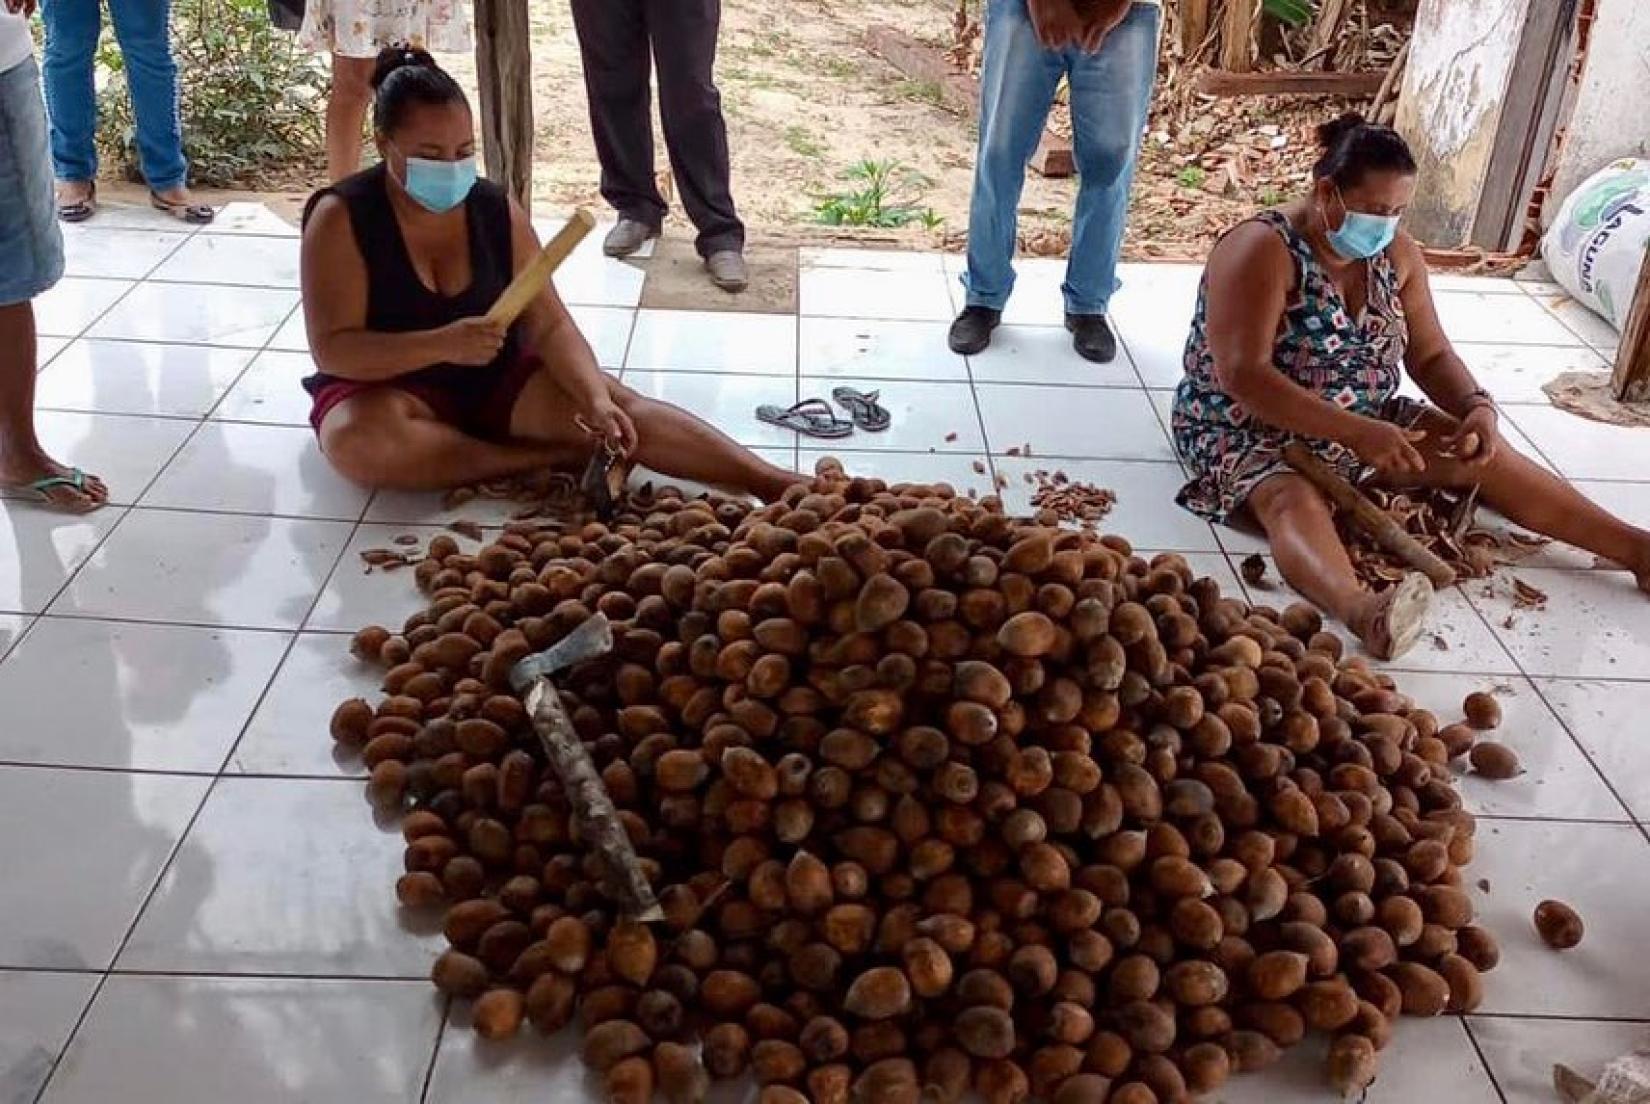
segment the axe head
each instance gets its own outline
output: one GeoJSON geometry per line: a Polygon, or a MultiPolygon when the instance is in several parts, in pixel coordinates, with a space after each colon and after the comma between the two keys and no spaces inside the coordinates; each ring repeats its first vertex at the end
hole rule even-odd
{"type": "Polygon", "coordinates": [[[510,680],[513,688],[523,695],[537,679],[548,677],[559,671],[605,654],[612,649],[613,641],[610,623],[604,614],[598,613],[589,618],[571,633],[547,649],[522,659],[511,669],[510,680]]]}

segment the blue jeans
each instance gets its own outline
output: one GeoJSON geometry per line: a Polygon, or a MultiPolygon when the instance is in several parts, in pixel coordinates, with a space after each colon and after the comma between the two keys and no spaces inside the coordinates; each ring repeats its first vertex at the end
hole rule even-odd
{"type": "Polygon", "coordinates": [[[64,272],[64,256],[61,234],[56,221],[47,151],[45,114],[39,91],[39,72],[32,57],[0,73],[0,244],[0,306],[11,306],[31,300],[54,285],[64,272]]]}
{"type": "Polygon", "coordinates": [[[1103,314],[1118,286],[1116,271],[1126,220],[1127,203],[1154,82],[1161,11],[1155,4],[1136,3],[1093,55],[1074,47],[1052,52],[1039,42],[1025,0],[988,0],[981,86],[980,136],[968,231],[967,304],[1002,310],[1016,282],[1012,263],[1017,243],[1017,212],[1027,166],[1039,143],[1061,76],[1069,80],[1075,156],[1080,183],[1063,294],[1068,314],[1103,314]]]}
{"type": "MultiPolygon", "coordinates": [[[[151,188],[159,192],[185,185],[187,176],[178,106],[177,72],[169,41],[170,0],[109,0],[110,16],[123,58],[135,117],[140,168],[151,188]]],[[[97,175],[94,57],[101,28],[101,0],[46,0],[41,9],[46,31],[43,72],[46,97],[50,115],[52,159],[57,179],[72,182],[92,181],[97,175]]]]}

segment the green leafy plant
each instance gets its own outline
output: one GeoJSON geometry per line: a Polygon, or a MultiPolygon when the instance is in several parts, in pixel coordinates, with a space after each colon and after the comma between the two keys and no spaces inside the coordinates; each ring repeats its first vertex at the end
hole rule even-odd
{"type": "Polygon", "coordinates": [[[1285,195],[1280,190],[1272,186],[1267,186],[1261,190],[1257,198],[1260,203],[1268,207],[1278,206],[1285,201],[1285,195]]]}
{"type": "MultiPolygon", "coordinates": [[[[179,73],[182,128],[194,184],[217,187],[259,183],[261,175],[313,160],[324,147],[324,101],[330,83],[322,59],[298,47],[294,36],[272,28],[265,0],[177,0],[172,13],[173,50],[179,73]]],[[[108,31],[95,57],[100,73],[98,141],[102,152],[134,179],[138,178],[134,124],[124,59],[108,31]]]]}
{"type": "Polygon", "coordinates": [[[1316,12],[1312,0],[1263,0],[1262,8],[1265,13],[1275,19],[1292,27],[1301,27],[1310,22],[1316,12]]]}
{"type": "Polygon", "coordinates": [[[1176,181],[1180,186],[1191,189],[1201,188],[1207,182],[1207,173],[1203,168],[1193,165],[1181,169],[1176,176],[1176,181]]]}
{"type": "Polygon", "coordinates": [[[922,196],[932,183],[930,179],[891,160],[865,160],[854,165],[843,174],[843,179],[858,185],[848,190],[819,196],[815,205],[815,220],[826,225],[896,228],[917,224],[932,229],[944,222],[932,209],[921,205],[922,196]]]}

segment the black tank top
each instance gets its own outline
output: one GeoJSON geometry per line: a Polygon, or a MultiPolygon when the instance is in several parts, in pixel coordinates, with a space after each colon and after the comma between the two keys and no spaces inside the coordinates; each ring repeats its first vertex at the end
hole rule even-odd
{"type": "MultiPolygon", "coordinates": [[[[315,193],[305,206],[304,225],[323,196],[335,195],[345,203],[355,241],[366,268],[368,287],[365,328],[372,331],[396,333],[435,329],[463,318],[486,314],[513,276],[511,211],[506,191],[491,181],[479,180],[464,202],[472,277],[468,288],[451,297],[427,288],[415,269],[388,195],[387,170],[382,163],[315,193]]],[[[395,380],[445,388],[472,389],[518,356],[519,327],[513,327],[498,357],[484,369],[441,363],[398,376],[395,380]]],[[[303,381],[310,394],[338,378],[319,372],[303,381]]]]}

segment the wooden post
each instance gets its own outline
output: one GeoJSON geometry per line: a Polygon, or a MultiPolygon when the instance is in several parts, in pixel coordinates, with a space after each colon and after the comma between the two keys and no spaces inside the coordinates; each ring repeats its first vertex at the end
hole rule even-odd
{"type": "Polygon", "coordinates": [[[1312,63],[1315,67],[1322,69],[1332,68],[1335,42],[1348,13],[1349,0],[1324,0],[1315,20],[1308,53],[1315,59],[1312,63]]]}
{"type": "Polygon", "coordinates": [[[475,8],[477,77],[480,91],[484,158],[488,178],[503,185],[517,201],[530,209],[534,137],[534,121],[532,103],[530,39],[526,0],[476,0],[475,8]]]}
{"type": "Polygon", "coordinates": [[[1260,8],[1260,0],[1227,0],[1222,30],[1221,67],[1230,72],[1240,73],[1250,71],[1253,67],[1255,52],[1255,40],[1260,8]]]}
{"type": "Polygon", "coordinates": [[[1178,11],[1180,21],[1181,51],[1183,59],[1190,61],[1196,57],[1208,34],[1209,26],[1209,0],[1181,0],[1178,11]]]}
{"type": "Polygon", "coordinates": [[[1635,294],[1621,338],[1613,381],[1613,393],[1619,402],[1650,402],[1650,254],[1641,265],[1635,294]]]}

